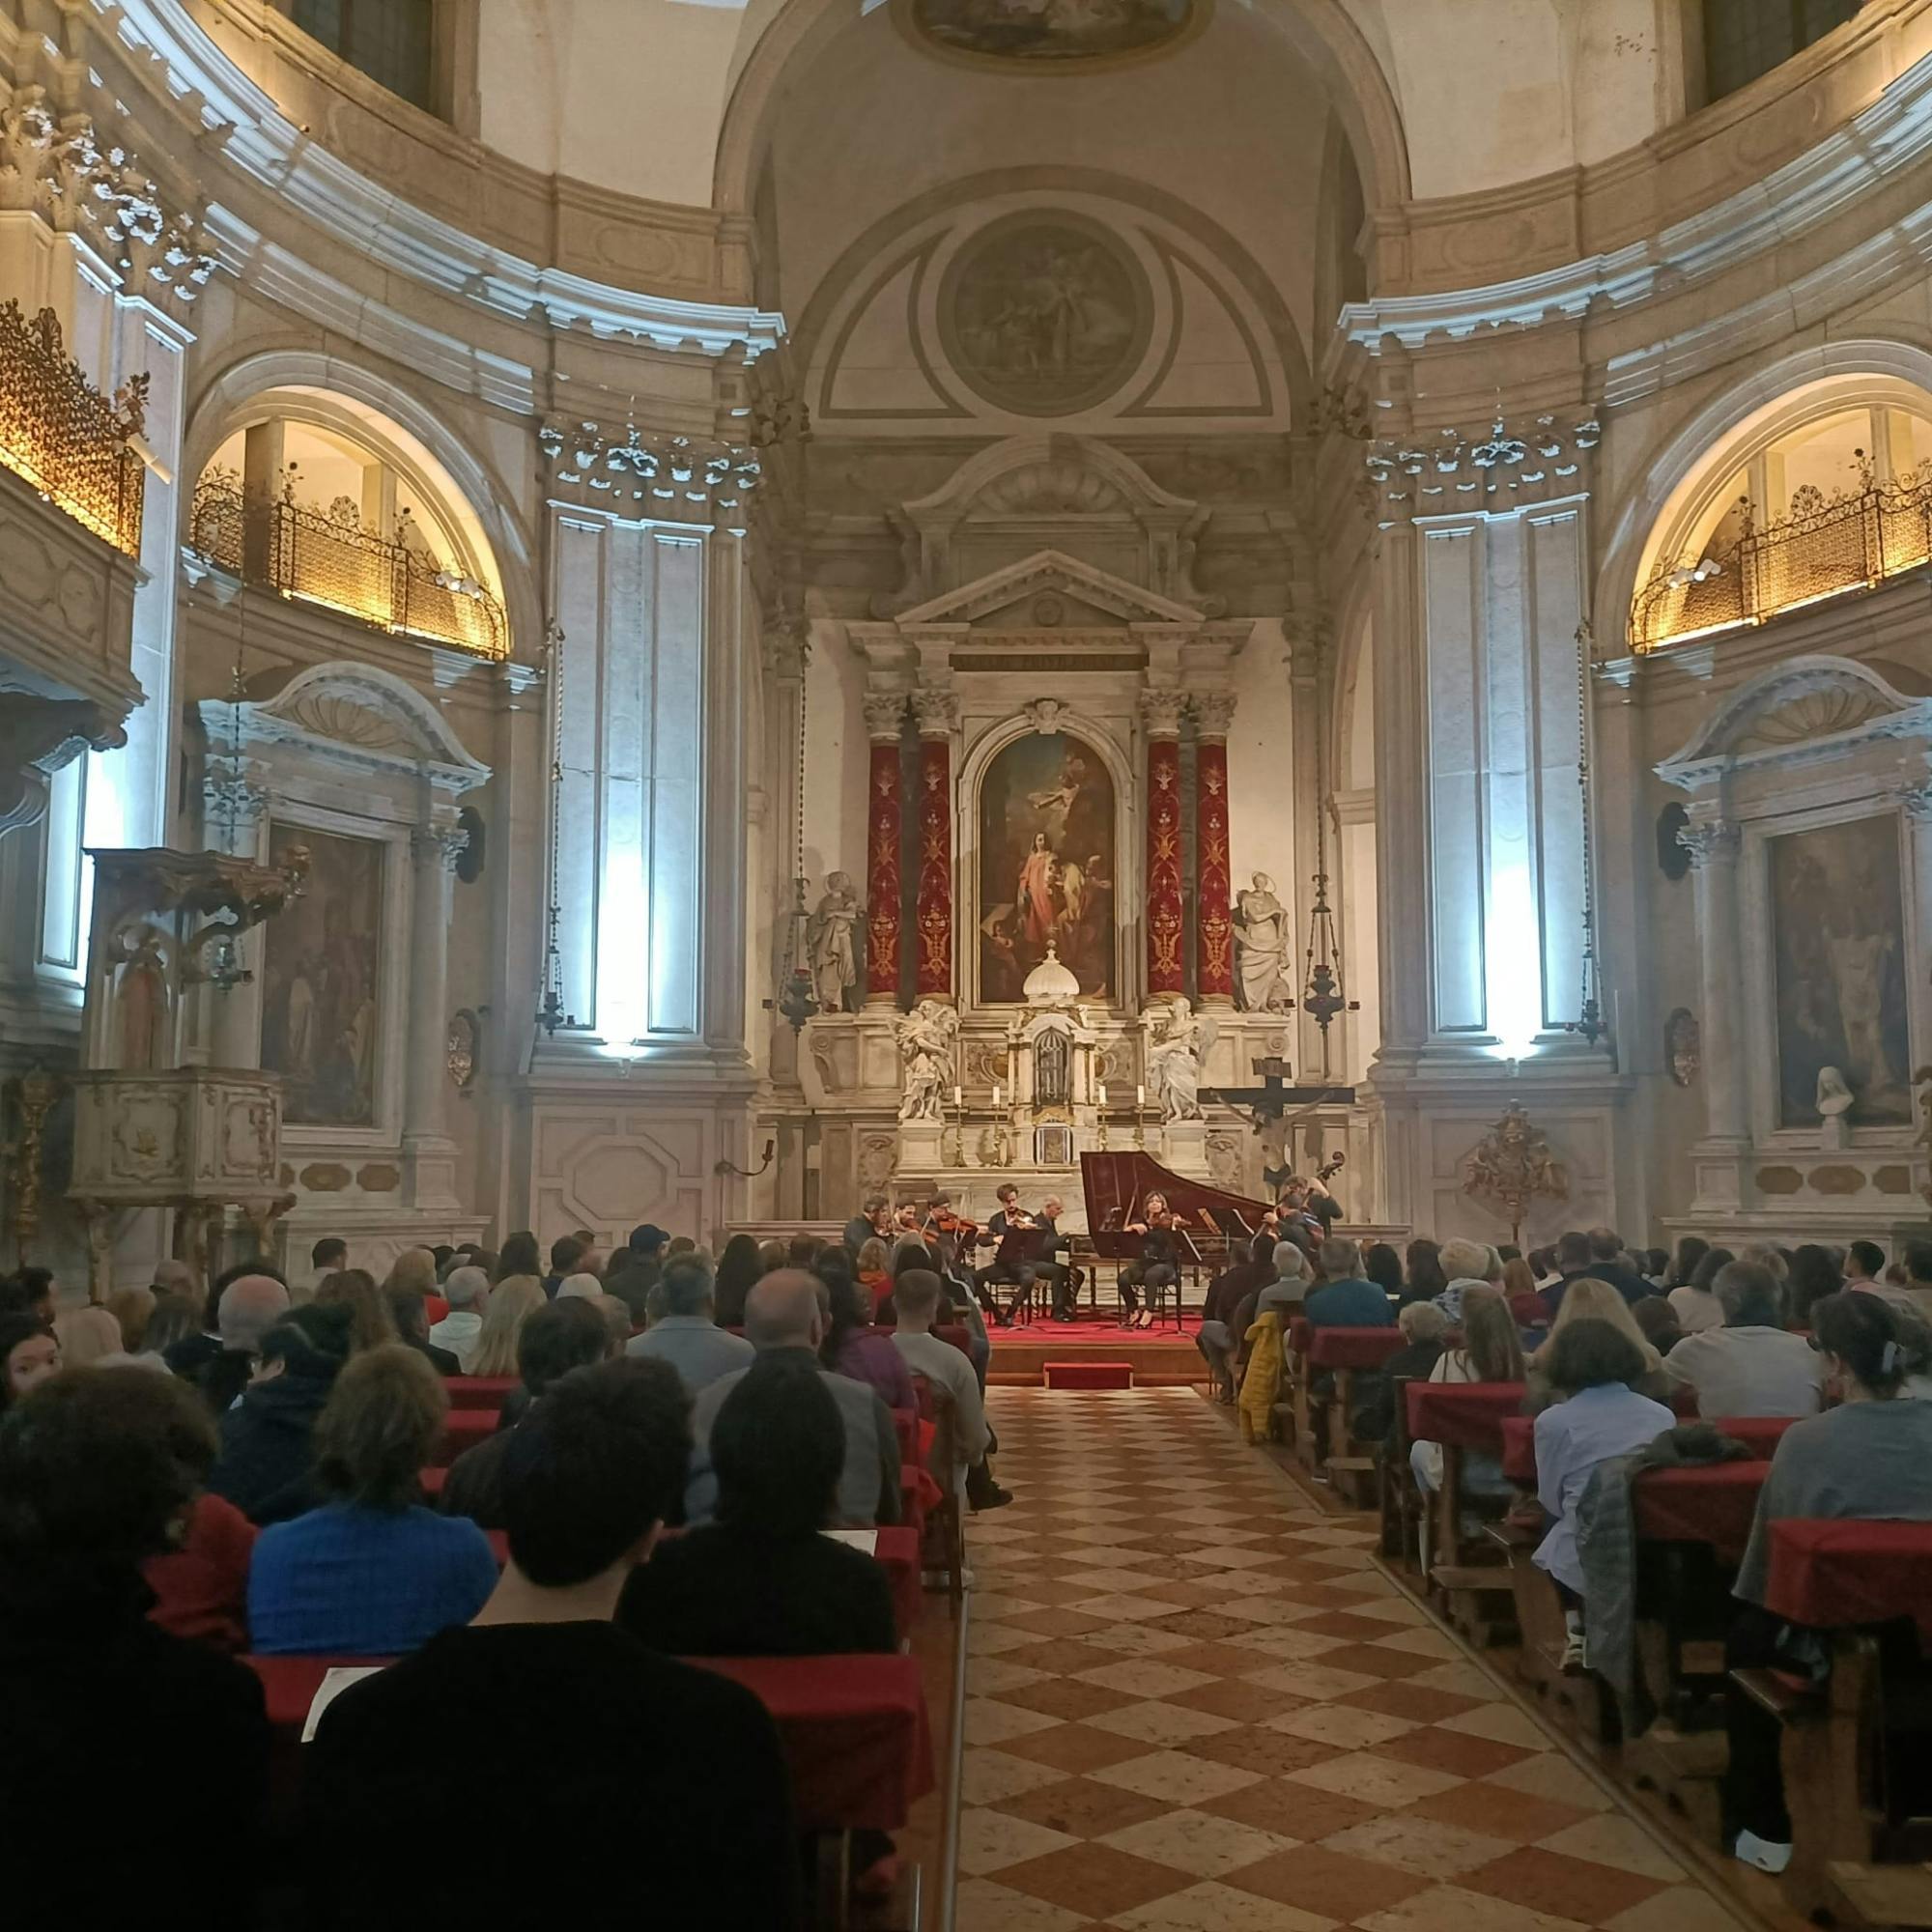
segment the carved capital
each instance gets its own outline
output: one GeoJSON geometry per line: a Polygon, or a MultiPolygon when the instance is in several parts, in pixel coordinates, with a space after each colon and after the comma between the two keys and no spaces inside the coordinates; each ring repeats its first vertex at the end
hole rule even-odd
{"type": "Polygon", "coordinates": [[[810,654],[810,625],[802,611],[781,611],[764,620],[761,640],[763,661],[768,673],[780,679],[802,680],[810,654]]]}
{"type": "Polygon", "coordinates": [[[960,708],[957,694],[945,687],[925,687],[912,693],[912,703],[920,735],[923,738],[949,737],[955,731],[959,724],[960,708]]]}
{"type": "Polygon", "coordinates": [[[1231,692],[1206,692],[1194,695],[1191,707],[1197,730],[1201,736],[1208,738],[1226,738],[1236,707],[1236,696],[1231,692]]]}
{"type": "Polygon", "coordinates": [[[1151,738],[1176,738],[1179,734],[1180,721],[1187,704],[1187,695],[1183,690],[1149,687],[1138,693],[1138,702],[1145,729],[1151,738]]]}
{"type": "Polygon", "coordinates": [[[1907,818],[1917,824],[1932,823],[1932,781],[1921,785],[1907,788],[1898,793],[1898,802],[1907,818]]]}
{"type": "Polygon", "coordinates": [[[633,422],[621,436],[590,420],[564,423],[553,420],[539,428],[539,444],[557,483],[577,493],[583,503],[633,513],[638,507],[669,520],[709,517],[713,512],[738,511],[758,482],[762,469],[755,450],[677,435],[643,433],[633,422]]]}
{"type": "Polygon", "coordinates": [[[469,832],[460,826],[449,824],[415,829],[412,834],[412,852],[420,863],[440,865],[444,872],[453,874],[462,856],[469,846],[469,832]]]}
{"type": "Polygon", "coordinates": [[[1713,821],[1680,829],[1677,834],[1678,843],[1689,853],[1692,869],[1735,863],[1741,848],[1741,831],[1735,824],[1722,821],[1713,821]]]}
{"type": "Polygon", "coordinates": [[[896,692],[867,692],[862,700],[868,737],[875,741],[895,740],[900,734],[907,702],[905,694],[896,692]]]}
{"type": "Polygon", "coordinates": [[[1602,439],[1602,425],[1593,414],[1562,417],[1552,413],[1513,421],[1500,415],[1482,428],[1444,427],[1408,438],[1380,438],[1368,444],[1364,462],[1384,524],[1471,508],[1493,512],[1588,489],[1587,457],[1602,439]]]}

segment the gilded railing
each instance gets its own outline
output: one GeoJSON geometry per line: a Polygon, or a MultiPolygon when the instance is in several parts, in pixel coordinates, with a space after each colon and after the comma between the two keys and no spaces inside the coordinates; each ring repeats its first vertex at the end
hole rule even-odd
{"type": "Polygon", "coordinates": [[[147,378],[136,377],[112,400],[102,395],[65,353],[59,321],[49,308],[29,319],[13,298],[0,305],[0,465],[14,471],[58,508],[129,556],[139,554],[144,491],[144,466],[128,442],[141,429],[147,378]]]}
{"type": "Polygon", "coordinates": [[[210,469],[196,488],[190,508],[188,547],[224,570],[290,595],[331,608],[390,631],[441,642],[497,660],[509,654],[503,607],[491,593],[414,547],[382,536],[340,515],[284,497],[251,502],[231,470],[210,469]]]}
{"type": "Polygon", "coordinates": [[[1727,543],[1661,566],[1634,598],[1631,628],[1633,649],[1641,652],[1700,634],[1754,623],[1822,598],[1871,586],[1932,561],[1932,464],[1882,483],[1867,478],[1859,489],[1829,497],[1809,485],[1795,492],[1791,513],[1776,522],[1758,526],[1748,497],[1741,499],[1742,531],[1727,543]]]}

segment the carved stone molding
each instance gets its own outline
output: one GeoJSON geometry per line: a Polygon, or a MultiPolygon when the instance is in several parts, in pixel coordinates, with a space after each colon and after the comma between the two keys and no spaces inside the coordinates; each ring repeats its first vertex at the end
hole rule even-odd
{"type": "Polygon", "coordinates": [[[48,783],[54,774],[89,750],[107,750],[126,745],[126,732],[104,708],[92,700],[53,698],[8,690],[0,693],[0,834],[37,822],[44,813],[48,800],[48,783]]]}
{"type": "Polygon", "coordinates": [[[1686,827],[1677,834],[1678,841],[1690,855],[1692,869],[1702,869],[1710,866],[1735,863],[1741,847],[1741,833],[1738,826],[1721,820],[1686,827]]]}
{"type": "Polygon", "coordinates": [[[924,688],[912,693],[912,702],[920,735],[923,737],[948,737],[958,728],[960,717],[960,701],[955,692],[945,688],[924,688]]]}
{"type": "Polygon", "coordinates": [[[781,611],[765,618],[761,633],[761,646],[764,668],[771,676],[782,680],[802,680],[810,656],[810,621],[798,611],[781,611]]]}
{"type": "Polygon", "coordinates": [[[1525,422],[1512,423],[1500,416],[1479,431],[1449,427],[1408,438],[1381,438],[1370,444],[1364,460],[1384,524],[1469,509],[1494,510],[1588,490],[1585,457],[1602,440],[1602,425],[1593,414],[1570,419],[1543,413],[1525,422]]]}
{"type": "Polygon", "coordinates": [[[760,458],[753,448],[673,435],[643,433],[633,423],[620,435],[589,420],[565,424],[553,419],[539,429],[539,442],[556,483],[575,493],[583,504],[635,514],[639,508],[675,522],[740,510],[761,477],[760,458]]]}
{"type": "Polygon", "coordinates": [[[1197,730],[1204,737],[1226,738],[1236,707],[1236,696],[1232,692],[1208,692],[1196,694],[1192,700],[1191,709],[1197,730]]]}
{"type": "Polygon", "coordinates": [[[876,741],[896,740],[900,734],[907,702],[905,694],[896,692],[868,692],[864,696],[862,702],[868,737],[876,741]]]}
{"type": "Polygon", "coordinates": [[[1157,738],[1178,737],[1180,722],[1188,702],[1187,694],[1182,690],[1149,687],[1138,693],[1138,702],[1145,727],[1150,736],[1157,738]]]}

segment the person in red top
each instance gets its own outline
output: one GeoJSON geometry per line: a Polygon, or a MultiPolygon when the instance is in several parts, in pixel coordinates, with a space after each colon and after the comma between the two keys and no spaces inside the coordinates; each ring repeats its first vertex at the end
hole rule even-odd
{"type": "Polygon", "coordinates": [[[257,1530],[247,1518],[225,1498],[205,1492],[196,1498],[180,1543],[165,1553],[149,1557],[142,1565],[143,1577],[156,1600],[148,1612],[150,1620],[173,1635],[200,1641],[230,1655],[248,1650],[246,1601],[248,1571],[257,1530]]]}

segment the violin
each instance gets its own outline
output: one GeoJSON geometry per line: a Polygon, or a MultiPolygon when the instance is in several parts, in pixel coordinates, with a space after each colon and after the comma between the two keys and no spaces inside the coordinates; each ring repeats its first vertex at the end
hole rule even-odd
{"type": "Polygon", "coordinates": [[[976,1242],[980,1232],[979,1224],[950,1208],[934,1209],[928,1216],[925,1231],[929,1235],[935,1233],[952,1237],[956,1245],[976,1242]]]}

